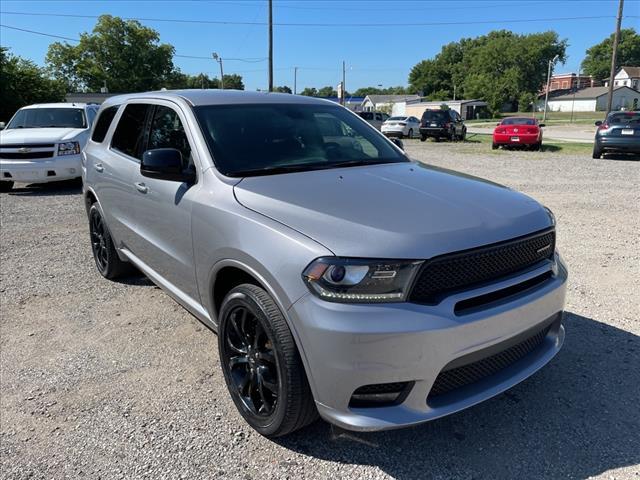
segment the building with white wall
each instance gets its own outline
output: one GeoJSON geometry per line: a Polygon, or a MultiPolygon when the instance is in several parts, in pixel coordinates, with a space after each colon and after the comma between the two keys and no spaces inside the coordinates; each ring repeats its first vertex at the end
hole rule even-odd
{"type": "MultiPolygon", "coordinates": [[[[608,87],[592,87],[576,91],[575,93],[569,93],[556,96],[550,97],[548,101],[548,111],[555,112],[589,112],[602,111],[606,110],[607,105],[608,87]]],[[[640,102],[640,92],[629,87],[625,86],[614,87],[612,106],[612,110],[638,110],[640,102]]],[[[537,107],[539,111],[544,110],[544,95],[537,102],[537,107]]]]}

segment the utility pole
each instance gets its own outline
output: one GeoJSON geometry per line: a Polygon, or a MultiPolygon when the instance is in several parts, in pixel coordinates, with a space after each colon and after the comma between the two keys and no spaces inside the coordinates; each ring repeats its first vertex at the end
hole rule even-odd
{"type": "Polygon", "coordinates": [[[617,11],[616,28],[613,44],[611,66],[609,82],[609,86],[607,102],[607,116],[612,108],[613,93],[614,87],[614,80],[616,67],[617,55],[617,50],[619,41],[624,0],[619,0],[618,13],[617,11]]]}
{"type": "Polygon", "coordinates": [[[294,67],[294,86],[293,93],[294,95],[297,94],[297,75],[298,67],[294,67]]]}
{"type": "Polygon", "coordinates": [[[343,59],[342,66],[342,96],[341,103],[344,107],[346,103],[345,101],[346,99],[346,86],[345,82],[346,78],[345,70],[346,70],[345,66],[345,62],[343,59]]]}
{"type": "Polygon", "coordinates": [[[546,119],[547,110],[548,104],[548,100],[550,85],[551,67],[554,62],[559,58],[559,55],[555,55],[553,59],[548,61],[548,69],[547,82],[545,96],[544,110],[543,117],[543,123],[546,119]]]}
{"type": "Polygon", "coordinates": [[[456,99],[456,86],[454,83],[453,88],[453,101],[457,100],[456,99]]]}
{"type": "Polygon", "coordinates": [[[272,4],[272,0],[268,0],[268,7],[269,11],[268,18],[269,25],[268,30],[269,41],[268,64],[269,62],[268,71],[268,86],[269,92],[273,92],[273,27],[272,4]]]}
{"type": "Polygon", "coordinates": [[[223,63],[222,59],[218,54],[214,52],[212,55],[213,59],[219,63],[220,69],[220,85],[222,90],[224,90],[224,84],[223,67],[223,63]]]}

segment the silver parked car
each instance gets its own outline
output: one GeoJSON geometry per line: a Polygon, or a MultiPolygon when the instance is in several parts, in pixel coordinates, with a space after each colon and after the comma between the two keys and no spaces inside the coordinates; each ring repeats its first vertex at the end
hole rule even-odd
{"type": "Polygon", "coordinates": [[[95,263],[103,277],[116,278],[134,265],[216,333],[223,374],[233,401],[246,421],[264,436],[281,436],[302,427],[318,417],[351,430],[377,430],[412,425],[456,412],[500,393],[536,372],[558,352],[564,340],[563,315],[567,271],[556,249],[555,220],[550,211],[527,196],[488,181],[410,161],[403,151],[355,114],[329,101],[284,94],[198,90],[157,92],[109,98],[102,107],[84,153],[84,191],[95,263]]]}

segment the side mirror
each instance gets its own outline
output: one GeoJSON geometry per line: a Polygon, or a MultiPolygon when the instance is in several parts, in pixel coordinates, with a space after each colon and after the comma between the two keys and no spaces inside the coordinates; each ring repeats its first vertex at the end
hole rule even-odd
{"type": "Polygon", "coordinates": [[[500,126],[502,124],[500,122],[496,124],[496,126],[500,126]]]}
{"type": "Polygon", "coordinates": [[[391,140],[390,141],[403,151],[404,151],[404,145],[401,139],[393,137],[389,139],[391,140]]]}
{"type": "Polygon", "coordinates": [[[596,121],[595,124],[595,126],[601,126],[603,122],[601,121],[596,121]]]}
{"type": "Polygon", "coordinates": [[[145,151],[140,166],[140,172],[145,177],[171,181],[193,183],[196,178],[195,172],[183,169],[183,161],[181,152],[173,148],[159,148],[145,151]]]}
{"type": "Polygon", "coordinates": [[[6,126],[5,122],[0,122],[0,130],[4,130],[4,129],[6,126]]]}
{"type": "Polygon", "coordinates": [[[545,124],[543,123],[541,123],[538,125],[540,128],[545,127],[545,124]]]}

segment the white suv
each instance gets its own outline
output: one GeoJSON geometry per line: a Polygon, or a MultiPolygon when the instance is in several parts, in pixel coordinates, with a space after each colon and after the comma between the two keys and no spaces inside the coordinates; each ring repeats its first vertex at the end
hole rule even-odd
{"type": "Polygon", "coordinates": [[[0,134],[0,191],[9,191],[15,182],[26,183],[41,183],[65,180],[81,177],[81,152],[87,141],[90,129],[99,107],[95,104],[73,103],[33,104],[18,110],[0,134]]]}

